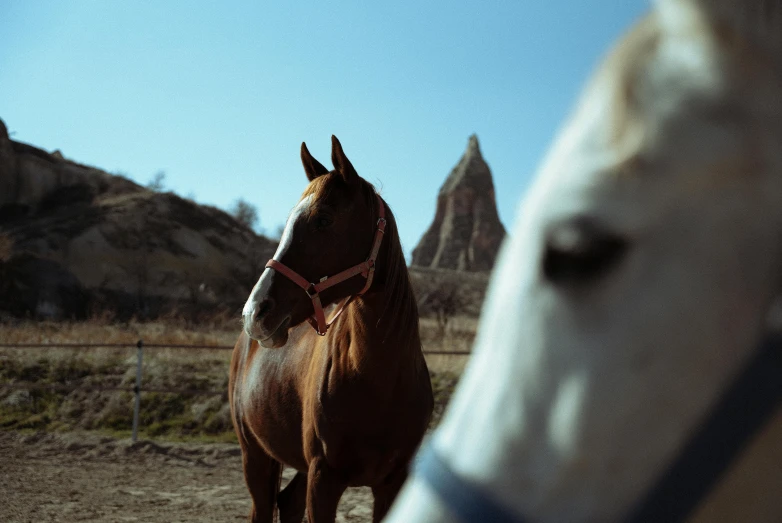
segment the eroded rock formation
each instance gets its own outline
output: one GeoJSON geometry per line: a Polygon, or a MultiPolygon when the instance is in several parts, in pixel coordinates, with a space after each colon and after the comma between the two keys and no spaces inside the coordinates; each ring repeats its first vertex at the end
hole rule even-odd
{"type": "Polygon", "coordinates": [[[471,135],[464,155],[451,172],[439,191],[434,220],[413,251],[412,266],[469,271],[488,271],[492,268],[501,243],[506,233],[498,215],[491,171],[481,154],[477,136],[471,135]]]}

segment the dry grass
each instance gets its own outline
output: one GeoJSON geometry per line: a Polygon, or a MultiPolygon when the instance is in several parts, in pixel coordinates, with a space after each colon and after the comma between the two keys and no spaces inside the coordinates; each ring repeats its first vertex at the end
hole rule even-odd
{"type": "MultiPolygon", "coordinates": [[[[130,433],[136,366],[136,342],[142,338],[146,344],[233,345],[239,328],[238,322],[219,319],[194,325],[182,320],[169,318],[166,322],[130,322],[118,325],[97,317],[89,322],[32,322],[0,323],[0,343],[39,343],[43,344],[86,343],[127,344],[125,348],[0,349],[0,420],[0,428],[46,430],[97,430],[125,436],[130,433]],[[19,390],[12,388],[19,384],[76,388],[122,388],[128,391],[93,391],[19,390]]],[[[233,436],[226,398],[229,350],[151,349],[144,351],[142,389],[200,390],[203,394],[142,393],[140,424],[143,437],[183,439],[232,440],[233,436]]]]}
{"type": "MultiPolygon", "coordinates": [[[[232,346],[240,329],[238,321],[222,319],[196,324],[170,318],[166,321],[115,324],[98,319],[78,323],[32,322],[0,323],[0,344],[27,343],[89,343],[128,344],[126,348],[98,347],[94,348],[0,349],[0,429],[66,430],[94,430],[125,436],[130,433],[136,366],[136,341],[142,338],[146,344],[189,344],[219,346],[232,346]],[[16,386],[33,384],[44,387],[57,386],[83,389],[78,391],[34,390],[18,390],[16,386]],[[84,387],[120,387],[129,392],[85,391],[84,387]]],[[[141,437],[168,439],[234,440],[226,394],[230,350],[150,348],[144,351],[142,389],[196,390],[202,394],[143,393],[141,409],[141,437]]],[[[444,335],[439,337],[437,323],[424,319],[421,323],[421,334],[425,351],[468,351],[473,338],[476,320],[464,317],[453,321],[444,335]]],[[[435,424],[438,420],[467,361],[467,356],[430,354],[427,358],[435,397],[435,424]]]]}
{"type": "Polygon", "coordinates": [[[87,322],[31,322],[25,321],[0,323],[0,344],[21,343],[99,343],[114,344],[121,343],[134,344],[141,338],[145,343],[156,344],[233,345],[241,327],[238,319],[229,319],[219,318],[212,321],[192,323],[179,318],[165,318],[161,321],[143,322],[132,320],[126,323],[113,323],[107,318],[96,317],[87,322]]]}
{"type": "Polygon", "coordinates": [[[470,353],[478,324],[478,319],[465,316],[458,316],[450,320],[443,334],[436,320],[432,318],[420,318],[420,334],[424,351],[449,351],[470,353]]]}

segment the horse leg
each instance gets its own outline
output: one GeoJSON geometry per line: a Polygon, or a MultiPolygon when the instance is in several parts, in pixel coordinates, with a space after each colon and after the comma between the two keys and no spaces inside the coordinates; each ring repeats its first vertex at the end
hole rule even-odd
{"type": "Polygon", "coordinates": [[[275,505],[280,478],[281,465],[264,451],[257,442],[239,437],[242,450],[244,477],[253,502],[253,506],[248,520],[253,523],[273,523],[275,505]]]}
{"type": "Polygon", "coordinates": [[[381,484],[372,487],[374,499],[373,510],[373,523],[379,523],[386,515],[407,478],[408,474],[407,464],[405,464],[391,473],[381,484]]]}
{"type": "Polygon", "coordinates": [[[278,495],[277,502],[280,518],[280,523],[301,523],[303,518],[306,506],[307,482],[307,474],[298,471],[288,484],[278,495]]]}
{"type": "Polygon", "coordinates": [[[347,486],[338,476],[334,470],[330,467],[324,458],[320,457],[312,460],[309,465],[307,480],[307,511],[309,523],[333,523],[336,518],[337,507],[340,499],[347,486]]]}

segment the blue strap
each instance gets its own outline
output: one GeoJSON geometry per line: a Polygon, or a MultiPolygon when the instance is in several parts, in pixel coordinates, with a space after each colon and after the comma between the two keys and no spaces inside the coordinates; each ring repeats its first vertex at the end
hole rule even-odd
{"type": "Polygon", "coordinates": [[[483,523],[525,523],[524,519],[514,514],[505,507],[500,505],[489,495],[481,490],[479,486],[461,479],[438,454],[430,442],[420,452],[416,461],[415,470],[417,477],[424,479],[456,517],[464,523],[478,522],[483,523]]]}
{"type": "MultiPolygon", "coordinates": [[[[722,397],[716,407],[685,446],[674,462],[624,518],[624,523],[671,523],[685,521],[715,486],[739,453],[771,420],[782,404],[782,334],[768,336],[759,347],[722,397]]],[[[420,451],[415,470],[417,475],[426,481],[453,513],[464,523],[476,522],[499,523],[524,523],[524,519],[500,505],[479,487],[460,478],[436,452],[430,443],[420,451]]]]}
{"type": "Polygon", "coordinates": [[[685,522],[693,511],[716,485],[740,452],[771,420],[782,404],[782,335],[768,335],[761,344],[724,394],[712,412],[687,443],[673,463],[625,518],[624,523],[685,522]]]}

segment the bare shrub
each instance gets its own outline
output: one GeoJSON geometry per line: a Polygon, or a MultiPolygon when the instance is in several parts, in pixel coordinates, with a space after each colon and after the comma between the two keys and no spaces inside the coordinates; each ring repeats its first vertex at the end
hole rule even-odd
{"type": "Polygon", "coordinates": [[[257,207],[241,198],[239,198],[234,203],[229,212],[235,219],[250,229],[255,229],[258,223],[258,212],[257,207]]]}
{"type": "Polygon", "coordinates": [[[165,171],[161,170],[156,172],[152,178],[147,184],[147,188],[153,191],[158,192],[162,192],[165,188],[165,181],[166,175],[165,171]]]}
{"type": "Polygon", "coordinates": [[[418,300],[418,305],[422,314],[431,315],[435,318],[441,335],[445,334],[448,325],[452,318],[463,309],[465,305],[465,301],[461,291],[461,286],[456,282],[452,280],[441,280],[432,284],[428,289],[423,290],[418,300]]]}

